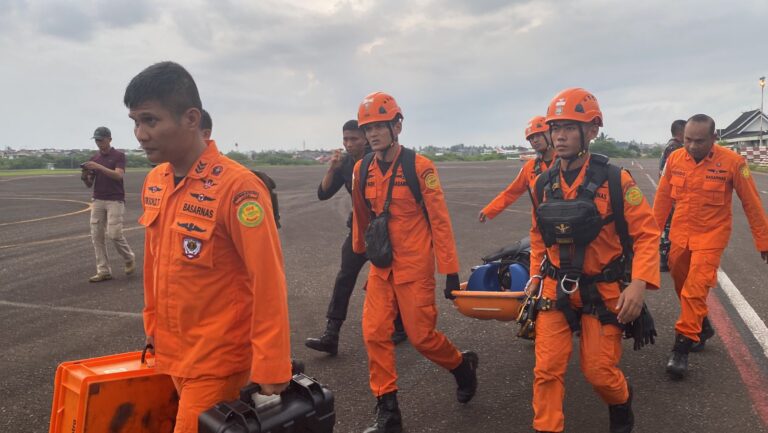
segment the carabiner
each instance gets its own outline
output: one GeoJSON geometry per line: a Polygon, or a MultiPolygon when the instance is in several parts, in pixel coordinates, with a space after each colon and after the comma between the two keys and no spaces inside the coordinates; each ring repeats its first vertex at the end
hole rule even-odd
{"type": "Polygon", "coordinates": [[[540,275],[534,275],[530,277],[525,286],[524,293],[529,297],[530,297],[534,296],[529,289],[530,286],[534,278],[538,278],[538,286],[535,291],[540,294],[542,284],[543,282],[543,277],[540,275]]]}
{"type": "Polygon", "coordinates": [[[572,294],[579,289],[579,278],[572,279],[568,278],[568,274],[565,274],[560,282],[560,286],[562,291],[566,294],[568,295],[572,294]],[[566,290],[565,285],[566,281],[568,283],[572,283],[573,285],[573,289],[571,290],[566,290]]]}

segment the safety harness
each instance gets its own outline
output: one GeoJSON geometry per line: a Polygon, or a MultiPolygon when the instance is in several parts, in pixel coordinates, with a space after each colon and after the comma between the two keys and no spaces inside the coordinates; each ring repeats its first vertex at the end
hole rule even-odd
{"type": "MultiPolygon", "coordinates": [[[[402,147],[400,153],[401,166],[406,183],[410,190],[417,204],[421,206],[424,215],[429,224],[429,216],[424,204],[419,182],[415,166],[416,153],[411,149],[402,147]]],[[[375,151],[365,155],[361,162],[358,175],[359,181],[359,186],[364,198],[364,193],[367,182],[369,168],[375,157],[375,151]]],[[[372,209],[371,204],[366,198],[365,202],[370,211],[372,209]]],[[[392,176],[396,176],[396,171],[393,171],[392,176]]]]}
{"type": "Polygon", "coordinates": [[[596,315],[602,324],[609,324],[622,328],[615,314],[606,307],[597,289],[597,282],[631,281],[632,240],[629,235],[623,209],[623,194],[621,184],[621,169],[608,163],[609,159],[603,155],[591,154],[586,173],[575,199],[565,199],[560,184],[560,163],[559,159],[537,179],[535,189],[538,206],[534,210],[538,226],[547,247],[558,245],[560,256],[560,268],[556,267],[546,258],[541,267],[541,275],[557,280],[557,296],[555,301],[544,298],[540,298],[537,307],[540,311],[555,308],[564,314],[572,332],[580,332],[580,318],[583,313],[596,315]],[[597,275],[584,275],[583,270],[586,248],[599,234],[603,227],[613,222],[621,239],[623,254],[610,263],[597,275]],[[605,218],[601,216],[594,202],[596,190],[607,181],[608,185],[612,214],[605,218]],[[583,307],[579,309],[571,308],[570,297],[576,290],[580,290],[583,307]]]}

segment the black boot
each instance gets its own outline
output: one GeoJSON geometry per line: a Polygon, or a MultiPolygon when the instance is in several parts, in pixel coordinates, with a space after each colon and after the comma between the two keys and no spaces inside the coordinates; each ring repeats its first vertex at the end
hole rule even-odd
{"type": "Polygon", "coordinates": [[[476,392],[478,383],[476,371],[478,367],[479,359],[478,355],[471,351],[462,352],[462,363],[450,372],[455,376],[457,386],[457,390],[456,394],[458,402],[463,403],[467,403],[472,399],[476,392]]]}
{"type": "Polygon", "coordinates": [[[407,340],[407,335],[404,329],[404,326],[402,322],[401,315],[400,317],[399,313],[394,322],[395,329],[391,337],[394,344],[397,345],[407,340]]]}
{"type": "Polygon", "coordinates": [[[396,390],[378,397],[376,409],[377,415],[374,424],[363,431],[363,433],[402,433],[402,420],[396,396],[396,390]]]}
{"type": "Polygon", "coordinates": [[[307,338],[304,344],[311,349],[323,352],[326,352],[332,355],[336,355],[338,351],[339,332],[343,321],[335,319],[329,319],[328,321],[326,330],[320,338],[307,338]]]}
{"type": "Polygon", "coordinates": [[[610,433],[631,433],[634,423],[634,415],[632,409],[632,402],[633,394],[632,387],[629,385],[629,396],[626,403],[615,405],[609,405],[610,433]]]}
{"type": "Polygon", "coordinates": [[[666,368],[667,373],[675,380],[683,379],[687,371],[688,365],[688,354],[693,341],[681,334],[677,334],[673,348],[670,354],[666,368]]]}
{"type": "Polygon", "coordinates": [[[690,348],[690,352],[700,352],[705,348],[705,344],[707,340],[711,338],[715,335],[715,331],[707,317],[705,316],[702,323],[702,329],[699,335],[699,342],[694,342],[690,348]]]}

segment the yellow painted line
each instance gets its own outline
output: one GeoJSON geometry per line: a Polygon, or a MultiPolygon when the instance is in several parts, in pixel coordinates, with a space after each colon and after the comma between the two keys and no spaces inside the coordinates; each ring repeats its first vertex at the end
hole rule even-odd
{"type": "MultiPolygon", "coordinates": [[[[18,244],[0,245],[0,250],[5,249],[28,246],[35,246],[48,244],[65,241],[90,238],[91,236],[89,233],[84,235],[79,235],[38,241],[19,243],[18,244]]],[[[123,232],[131,231],[145,228],[139,225],[134,227],[124,228],[123,232]]]]}
{"type": "Polygon", "coordinates": [[[90,203],[77,200],[44,198],[34,197],[8,196],[0,196],[0,200],[6,199],[15,200],[34,200],[47,201],[70,202],[86,205],[86,208],[78,211],[62,214],[39,218],[19,221],[15,221],[4,223],[0,223],[0,227],[4,226],[27,223],[65,217],[74,215],[89,211],[90,211],[92,205],[90,203]]]}

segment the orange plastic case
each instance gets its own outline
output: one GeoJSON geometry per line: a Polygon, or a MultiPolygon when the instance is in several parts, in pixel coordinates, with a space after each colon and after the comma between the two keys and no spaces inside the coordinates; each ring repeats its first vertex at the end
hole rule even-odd
{"type": "Polygon", "coordinates": [[[133,433],[137,432],[158,433],[171,433],[174,427],[178,404],[178,395],[169,376],[157,373],[155,369],[141,362],[141,351],[76,361],[71,361],[60,364],[56,372],[49,433],[133,433]]]}
{"type": "Polygon", "coordinates": [[[484,320],[514,321],[518,318],[522,305],[522,303],[526,296],[524,292],[484,291],[470,291],[466,290],[466,283],[461,283],[461,290],[451,292],[455,297],[454,304],[460,313],[468,317],[484,320]]]}

